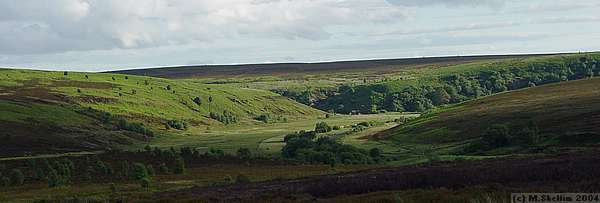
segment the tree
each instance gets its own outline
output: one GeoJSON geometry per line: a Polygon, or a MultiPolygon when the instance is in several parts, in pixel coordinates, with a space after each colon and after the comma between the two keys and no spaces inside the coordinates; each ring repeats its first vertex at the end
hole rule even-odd
{"type": "Polygon", "coordinates": [[[159,173],[164,174],[169,174],[170,172],[166,164],[165,163],[161,163],[159,167],[159,173]]]}
{"type": "Polygon", "coordinates": [[[109,187],[112,194],[116,194],[117,192],[118,191],[115,183],[110,183],[109,187]]]}
{"type": "Polygon", "coordinates": [[[21,170],[17,169],[13,169],[10,174],[10,181],[11,185],[16,186],[18,186],[23,185],[24,181],[24,175],[21,170]]]}
{"type": "Polygon", "coordinates": [[[522,129],[519,133],[519,136],[525,145],[533,145],[538,143],[540,139],[539,133],[539,129],[536,122],[532,120],[530,120],[527,124],[527,126],[522,129]]]}
{"type": "Polygon", "coordinates": [[[332,131],[332,127],[327,124],[328,123],[322,122],[320,122],[316,124],[315,128],[315,132],[320,133],[324,133],[332,131]]]}
{"type": "Polygon", "coordinates": [[[173,167],[173,173],[178,174],[184,174],[185,172],[185,166],[184,159],[180,157],[178,158],[177,158],[173,167]]]}
{"type": "Polygon", "coordinates": [[[141,179],[140,182],[140,186],[143,188],[149,188],[150,186],[151,181],[150,180],[148,177],[145,177],[141,179]]]}
{"type": "Polygon", "coordinates": [[[236,183],[242,183],[240,184],[246,183],[250,183],[251,181],[249,177],[245,175],[241,174],[239,174],[236,178],[236,183]]]}
{"type": "Polygon", "coordinates": [[[141,180],[145,178],[149,177],[148,172],[144,164],[138,163],[134,163],[133,168],[133,178],[136,180],[141,180]]]}
{"type": "Polygon", "coordinates": [[[201,106],[202,102],[200,97],[195,97],[193,100],[193,102],[200,106],[201,106]]]}
{"type": "Polygon", "coordinates": [[[155,174],[155,170],[154,167],[150,164],[146,166],[147,171],[149,176],[155,176],[156,172],[155,174]]]}
{"type": "Polygon", "coordinates": [[[382,152],[381,151],[379,148],[373,148],[369,151],[369,155],[374,158],[379,157],[380,157],[382,152]]]}
{"type": "Polygon", "coordinates": [[[250,149],[246,148],[239,148],[237,152],[238,157],[240,157],[242,159],[250,159],[251,157],[251,153],[250,149]]]}
{"type": "Polygon", "coordinates": [[[172,89],[171,85],[167,85],[166,88],[166,89],[170,91],[171,89],[172,91],[172,89]]]}
{"type": "Polygon", "coordinates": [[[505,125],[493,125],[484,132],[482,139],[483,143],[489,147],[494,148],[503,147],[508,145],[509,143],[509,131],[507,126],[505,125]]]}
{"type": "Polygon", "coordinates": [[[65,71],[63,74],[65,76],[69,75],[67,74],[69,73],[65,71]]]}
{"type": "Polygon", "coordinates": [[[2,186],[6,187],[10,186],[11,182],[10,178],[6,177],[0,177],[0,186],[2,186]]]}
{"type": "Polygon", "coordinates": [[[437,87],[431,92],[426,96],[431,100],[432,104],[437,106],[440,105],[446,104],[450,102],[451,97],[443,87],[437,87]]]}

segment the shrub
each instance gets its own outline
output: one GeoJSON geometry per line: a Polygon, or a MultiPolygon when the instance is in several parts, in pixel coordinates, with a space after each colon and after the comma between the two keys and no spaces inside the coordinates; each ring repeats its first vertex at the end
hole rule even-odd
{"type": "Polygon", "coordinates": [[[256,120],[261,121],[265,123],[267,123],[271,120],[271,116],[267,114],[262,114],[255,118],[256,120]]]}
{"type": "Polygon", "coordinates": [[[10,184],[14,186],[18,186],[23,185],[24,181],[24,175],[21,170],[17,169],[13,169],[10,174],[10,184]]]}
{"type": "Polygon", "coordinates": [[[251,182],[250,178],[248,176],[241,174],[239,174],[236,178],[236,183],[240,184],[249,183],[251,182]]]}
{"type": "Polygon", "coordinates": [[[180,130],[185,130],[187,129],[187,125],[184,121],[176,120],[171,120],[167,122],[167,128],[172,128],[180,130]]]}
{"type": "Polygon", "coordinates": [[[159,169],[159,173],[164,174],[168,174],[170,173],[169,169],[165,163],[161,163],[163,164],[160,164],[159,169]]]}
{"type": "Polygon", "coordinates": [[[237,123],[238,121],[238,117],[233,114],[232,112],[226,110],[222,112],[224,113],[222,114],[220,114],[212,112],[209,113],[209,117],[213,119],[217,120],[225,124],[230,124],[237,123]]]}
{"type": "Polygon", "coordinates": [[[247,148],[239,148],[237,152],[238,157],[240,157],[242,159],[250,159],[251,157],[251,151],[247,148]]]}
{"type": "Polygon", "coordinates": [[[155,176],[156,172],[155,174],[155,170],[153,166],[149,164],[149,165],[146,166],[147,171],[149,176],[155,176]]]}
{"type": "Polygon", "coordinates": [[[154,136],[154,132],[148,128],[145,127],[144,124],[140,123],[131,123],[124,119],[119,119],[119,121],[117,123],[117,127],[122,130],[130,131],[139,133],[145,135],[150,136],[154,136]]]}
{"type": "Polygon", "coordinates": [[[200,106],[201,106],[202,102],[201,98],[199,97],[195,97],[193,100],[193,102],[200,106]]]}
{"type": "Polygon", "coordinates": [[[115,183],[110,183],[109,187],[112,194],[116,194],[117,192],[118,191],[115,183]]]}
{"type": "Polygon", "coordinates": [[[143,178],[140,181],[140,186],[143,188],[149,188],[151,183],[150,179],[147,177],[143,178]]]}
{"type": "Polygon", "coordinates": [[[369,122],[363,121],[365,122],[361,122],[356,125],[362,126],[367,128],[371,126],[369,122]]]}
{"type": "Polygon", "coordinates": [[[130,175],[130,169],[131,167],[129,163],[130,162],[124,161],[122,163],[121,161],[120,171],[121,171],[120,173],[121,177],[125,179],[130,177],[131,173],[130,175]]]}
{"type": "Polygon", "coordinates": [[[321,163],[333,166],[340,161],[347,164],[368,164],[373,162],[373,158],[369,156],[369,152],[352,146],[339,143],[332,139],[325,137],[320,138],[314,141],[305,137],[293,137],[288,140],[282,150],[282,157],[291,158],[309,163],[321,163]]]}
{"type": "Polygon", "coordinates": [[[339,126],[333,126],[332,129],[335,130],[339,130],[342,128],[339,126]]]}
{"type": "Polygon", "coordinates": [[[10,178],[6,177],[0,177],[0,186],[2,186],[6,187],[10,186],[11,182],[10,178]]]}
{"type": "Polygon", "coordinates": [[[510,137],[508,127],[505,125],[494,125],[492,126],[486,130],[482,137],[482,142],[489,147],[494,148],[503,147],[508,145],[509,143],[510,137]]]}
{"type": "Polygon", "coordinates": [[[382,153],[380,149],[378,148],[373,148],[369,151],[369,155],[374,158],[379,157],[380,157],[382,153]]]}
{"type": "Polygon", "coordinates": [[[315,128],[315,132],[320,133],[324,133],[332,131],[332,127],[327,124],[328,123],[322,122],[320,122],[316,124],[315,128]]]}
{"type": "Polygon", "coordinates": [[[133,168],[133,178],[136,180],[141,180],[145,178],[149,177],[148,171],[147,170],[144,164],[138,163],[134,163],[133,168]]]}
{"type": "Polygon", "coordinates": [[[185,172],[185,166],[184,159],[180,157],[178,158],[177,158],[173,167],[173,173],[176,174],[184,174],[185,172]]]}
{"type": "Polygon", "coordinates": [[[230,175],[226,175],[224,178],[224,182],[227,183],[234,183],[235,181],[230,175]]]}

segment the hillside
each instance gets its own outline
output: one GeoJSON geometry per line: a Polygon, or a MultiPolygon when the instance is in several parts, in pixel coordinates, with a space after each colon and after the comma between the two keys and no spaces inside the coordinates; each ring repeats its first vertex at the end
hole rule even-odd
{"type": "Polygon", "coordinates": [[[243,88],[236,88],[219,85],[198,84],[192,81],[163,79],[148,77],[101,73],[52,72],[21,70],[0,69],[0,127],[3,140],[0,144],[1,153],[22,153],[24,148],[28,152],[51,151],[67,151],[83,149],[101,149],[111,146],[128,145],[162,133],[178,133],[186,130],[166,129],[166,123],[171,121],[174,128],[181,128],[183,123],[188,130],[218,126],[260,123],[254,119],[261,115],[268,115],[280,119],[291,120],[318,116],[324,113],[268,91],[243,88]]]}
{"type": "Polygon", "coordinates": [[[277,76],[299,74],[321,74],[330,73],[353,72],[375,71],[380,72],[393,72],[408,68],[414,68],[432,66],[440,67],[450,65],[489,60],[510,59],[523,58],[537,56],[557,55],[555,54],[532,54],[530,55],[493,55],[471,56],[436,57],[395,59],[365,60],[312,63],[284,63],[262,64],[222,65],[185,66],[142,69],[138,69],[114,71],[114,73],[150,76],[166,78],[177,78],[222,77],[261,76],[277,76]]]}
{"type": "Polygon", "coordinates": [[[496,94],[444,108],[403,125],[375,135],[376,138],[387,140],[404,145],[426,145],[443,146],[451,148],[474,142],[479,139],[491,125],[502,124],[508,126],[512,137],[518,140],[519,133],[514,133],[533,121],[539,130],[540,141],[533,146],[544,148],[562,146],[570,146],[577,147],[594,146],[599,142],[600,122],[600,91],[598,87],[600,83],[600,78],[593,78],[574,81],[562,82],[496,94]]]}

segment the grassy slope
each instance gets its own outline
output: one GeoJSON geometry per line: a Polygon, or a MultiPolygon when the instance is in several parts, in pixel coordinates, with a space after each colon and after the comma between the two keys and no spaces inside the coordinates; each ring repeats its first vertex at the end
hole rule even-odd
{"type": "MultiPolygon", "coordinates": [[[[114,142],[128,144],[144,138],[120,132],[113,132],[114,127],[101,124],[98,119],[79,112],[88,107],[115,115],[119,115],[135,121],[142,122],[156,130],[164,130],[164,123],[168,120],[184,120],[191,125],[191,129],[224,126],[221,123],[208,117],[209,112],[231,111],[240,118],[242,124],[258,123],[253,118],[258,115],[267,114],[282,116],[292,120],[323,115],[323,112],[316,110],[270,92],[261,90],[228,87],[221,85],[200,84],[185,80],[172,80],[138,76],[128,76],[117,74],[93,73],[77,73],[71,72],[66,76],[61,72],[54,72],[0,69],[0,128],[6,129],[0,136],[4,136],[15,142],[2,142],[4,150],[33,147],[42,148],[49,146],[64,149],[71,148],[91,148],[111,144],[110,139],[115,138],[114,142]],[[202,99],[202,104],[199,106],[191,100],[197,96],[202,99]],[[171,92],[165,89],[168,85],[172,88],[171,92]],[[211,96],[213,101],[209,102],[211,96]]],[[[181,133],[172,129],[171,132],[181,133]]]]}
{"type": "Polygon", "coordinates": [[[432,144],[442,146],[450,146],[466,142],[478,138],[485,129],[493,124],[512,124],[525,122],[532,120],[537,122],[543,135],[567,136],[577,134],[598,134],[600,124],[600,92],[597,88],[600,84],[600,78],[594,78],[575,81],[564,82],[503,93],[486,97],[443,109],[413,121],[409,123],[378,134],[379,137],[387,137],[395,142],[405,145],[416,144],[432,144]]]}

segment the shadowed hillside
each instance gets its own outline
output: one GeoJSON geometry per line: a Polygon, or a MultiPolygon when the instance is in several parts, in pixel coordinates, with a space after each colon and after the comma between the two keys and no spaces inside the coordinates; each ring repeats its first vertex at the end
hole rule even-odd
{"type": "Polygon", "coordinates": [[[447,145],[451,143],[465,143],[474,142],[482,137],[488,128],[495,125],[506,125],[509,131],[509,139],[519,139],[520,134],[519,130],[532,127],[523,127],[535,123],[540,139],[534,146],[545,148],[552,146],[594,146],[600,141],[598,137],[600,130],[600,92],[597,88],[600,84],[600,78],[593,78],[574,81],[556,83],[498,94],[470,101],[440,110],[405,124],[378,134],[374,137],[382,139],[389,139],[395,142],[406,144],[413,143],[441,145],[447,145]]]}

